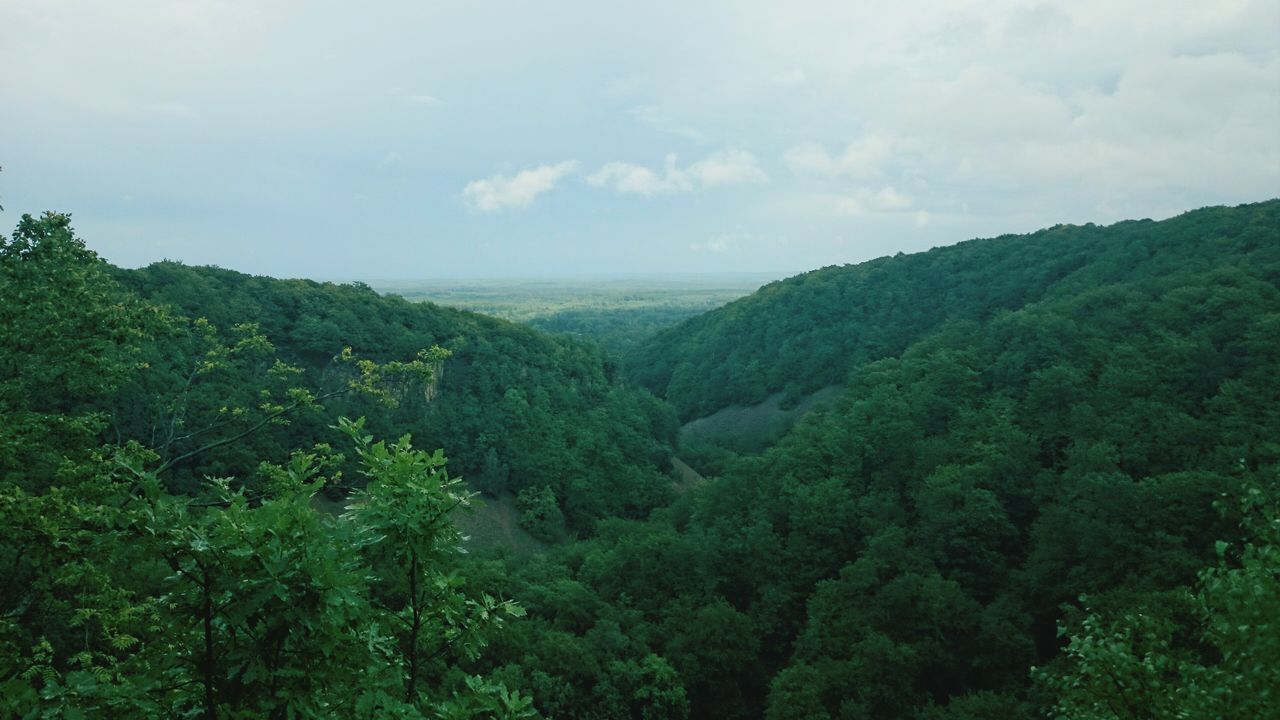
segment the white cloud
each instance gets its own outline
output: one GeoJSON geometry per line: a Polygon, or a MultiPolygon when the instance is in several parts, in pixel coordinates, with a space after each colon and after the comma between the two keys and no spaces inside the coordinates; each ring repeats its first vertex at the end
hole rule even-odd
{"type": "Polygon", "coordinates": [[[886,211],[894,211],[908,209],[912,204],[912,199],[899,192],[892,187],[885,187],[875,194],[872,199],[873,203],[878,209],[886,211]]]}
{"type": "Polygon", "coordinates": [[[392,96],[407,104],[429,107],[436,106],[443,104],[442,100],[434,95],[422,93],[405,89],[400,87],[390,87],[388,93],[392,96]]]}
{"type": "Polygon", "coordinates": [[[837,216],[853,218],[865,216],[871,211],[882,213],[891,213],[906,210],[912,207],[914,203],[913,199],[889,185],[876,191],[865,188],[858,189],[849,193],[829,198],[827,207],[837,216]]]}
{"type": "Polygon", "coordinates": [[[784,87],[793,87],[801,85],[805,83],[807,79],[806,74],[801,70],[795,69],[785,71],[776,73],[771,76],[771,80],[773,84],[784,87]]]}
{"type": "Polygon", "coordinates": [[[588,183],[596,187],[613,186],[618,193],[649,195],[688,191],[693,188],[686,173],[677,167],[677,157],[673,154],[668,154],[664,161],[664,172],[660,174],[644,166],[621,162],[609,162],[587,178],[588,183]]]}
{"type": "Polygon", "coordinates": [[[731,237],[727,235],[717,235],[702,243],[695,243],[690,245],[690,250],[697,252],[707,252],[719,254],[723,254],[727,252],[732,248],[733,244],[731,237]]]}
{"type": "Polygon", "coordinates": [[[740,227],[728,232],[717,234],[702,242],[689,244],[689,250],[695,253],[708,253],[718,255],[723,255],[740,249],[745,244],[749,245],[752,241],[753,236],[740,227]]]}
{"type": "Polygon", "coordinates": [[[681,137],[701,143],[706,141],[705,135],[695,128],[682,124],[671,117],[660,108],[652,105],[642,105],[630,109],[628,113],[640,123],[657,131],[681,137]]]}
{"type": "Polygon", "coordinates": [[[75,209],[85,232],[114,263],[146,264],[151,243],[140,235],[239,238],[210,250],[189,243],[171,257],[259,271],[355,273],[354,263],[395,253],[408,267],[448,261],[450,271],[559,272],[568,261],[614,269],[665,267],[682,253],[699,269],[840,262],[983,234],[1026,230],[1056,223],[1162,216],[1202,205],[1256,201],[1280,192],[1280,0],[983,0],[872,2],[690,3],[508,3],[495,13],[466,3],[381,2],[376,12],[350,13],[332,3],[132,0],[120,4],[66,0],[0,0],[0,68],[0,97],[24,98],[5,110],[4,204],[75,209]],[[419,229],[419,215],[367,211],[415,186],[439,237],[478,238],[492,213],[555,199],[554,228],[531,222],[510,225],[511,238],[538,238],[499,260],[470,243],[395,245],[419,229]],[[296,220],[309,242],[340,248],[355,226],[380,246],[375,254],[263,252],[263,244],[292,241],[233,226],[238,212],[206,214],[205,204],[241,211],[268,205],[296,220]],[[604,193],[686,198],[699,191],[715,201],[671,203],[662,213],[630,213],[601,202],[603,193],[547,195],[592,175],[604,193]],[[762,236],[793,234],[786,253],[738,239],[726,254],[689,252],[690,243],[707,246],[725,216],[740,217],[762,236]],[[539,162],[481,168],[506,177],[454,174],[497,158],[592,159],[564,177],[519,176],[539,162]],[[127,222],[110,212],[123,187],[138,198],[127,222]],[[760,162],[707,157],[721,148],[748,148],[760,162]],[[597,254],[578,251],[601,234],[612,241],[597,254]],[[366,204],[331,202],[358,192],[369,195],[366,204]],[[823,243],[839,233],[850,241],[838,251],[823,243]],[[732,185],[742,179],[766,177],[769,185],[732,185]]]}
{"type": "Polygon", "coordinates": [[[571,160],[551,165],[543,165],[523,171],[510,178],[500,174],[468,183],[463,191],[463,199],[474,209],[487,214],[513,208],[523,208],[528,206],[540,195],[554,188],[557,183],[576,168],[577,162],[571,160]]]}
{"type": "Polygon", "coordinates": [[[835,200],[834,205],[834,210],[837,215],[848,217],[858,217],[865,214],[865,206],[860,200],[854,197],[840,197],[835,200]]]}
{"type": "Polygon", "coordinates": [[[385,170],[401,164],[404,160],[403,156],[399,153],[395,151],[388,151],[376,165],[376,170],[385,170]]]}
{"type": "Polygon", "coordinates": [[[706,187],[725,185],[746,184],[759,184],[768,182],[768,176],[759,166],[757,160],[751,153],[741,150],[727,150],[715,154],[690,166],[687,171],[687,175],[706,187]]]}
{"type": "Polygon", "coordinates": [[[847,144],[842,154],[838,156],[831,156],[823,146],[815,143],[801,143],[787,151],[784,158],[792,172],[798,175],[811,177],[861,179],[872,177],[880,173],[884,165],[891,157],[893,150],[893,140],[883,135],[873,134],[847,144]]]}
{"type": "Polygon", "coordinates": [[[651,195],[692,191],[696,189],[731,185],[767,183],[769,179],[753,154],[743,150],[725,150],[680,169],[675,154],[666,155],[661,173],[644,166],[621,162],[608,162],[586,179],[594,187],[612,186],[618,193],[651,195]]]}

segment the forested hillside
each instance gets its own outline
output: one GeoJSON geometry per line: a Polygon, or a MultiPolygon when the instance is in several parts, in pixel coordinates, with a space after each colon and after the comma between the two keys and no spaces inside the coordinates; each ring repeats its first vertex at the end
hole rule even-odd
{"type": "Polygon", "coordinates": [[[1276,500],[1280,464],[1280,202],[1250,206],[1203,210],[1165,222],[1058,229],[813,273],[780,283],[672,331],[645,352],[655,368],[674,367],[667,396],[687,414],[789,385],[802,389],[847,376],[847,390],[834,409],[810,415],[767,452],[724,463],[722,472],[646,522],[611,522],[556,563],[506,567],[529,585],[517,592],[533,619],[512,631],[521,641],[496,647],[497,674],[532,692],[540,707],[558,717],[595,717],[590,689],[608,683],[612,671],[597,658],[656,656],[672,665],[693,717],[791,718],[1258,717],[1274,699],[1280,646],[1276,500]]]}
{"type": "MultiPolygon", "coordinates": [[[[380,296],[365,286],[254,277],[222,269],[161,263],[137,270],[115,270],[115,277],[145,300],[175,309],[184,316],[205,318],[215,327],[228,329],[251,322],[285,361],[299,365],[312,383],[321,387],[335,371],[334,356],[346,346],[358,357],[380,362],[412,359],[419,348],[439,346],[452,353],[441,365],[430,395],[413,395],[389,409],[372,412],[367,399],[337,399],[330,408],[340,414],[367,416],[369,431],[387,437],[407,433],[446,450],[452,467],[491,493],[548,488],[562,507],[572,530],[587,532],[596,518],[607,516],[640,517],[669,498],[669,482],[662,473],[675,438],[675,421],[668,409],[645,392],[621,387],[594,344],[532,331],[520,325],[464,311],[380,296]]],[[[242,443],[240,457],[256,457],[330,437],[331,416],[315,416],[276,433],[275,445],[242,443]]],[[[189,477],[225,471],[211,457],[186,468],[189,477]]],[[[180,341],[154,350],[170,361],[182,353],[180,341]]],[[[154,388],[140,387],[132,403],[144,405],[158,394],[154,388]]],[[[213,412],[227,401],[211,395],[202,411],[213,412]]]]}
{"type": "Polygon", "coordinates": [[[702,416],[729,405],[757,403],[773,392],[786,390],[795,397],[829,384],[845,382],[851,370],[871,361],[898,355],[912,343],[944,323],[965,320],[979,323],[1037,302],[1117,283],[1164,277],[1174,272],[1204,272],[1217,267],[1252,265],[1261,272],[1275,264],[1276,201],[1236,209],[1214,208],[1191,212],[1164,222],[1130,221],[1107,227],[1062,225],[1031,234],[970,241],[924,253],[883,258],[852,266],[828,267],[771,284],[748,297],[664,331],[629,355],[628,368],[635,381],[672,402],[684,420],[702,416]]]}
{"type": "Polygon", "coordinates": [[[552,537],[591,533],[601,517],[640,517],[672,497],[666,466],[675,430],[673,413],[646,393],[614,382],[595,347],[478,315],[381,297],[366,287],[277,280],[168,263],[130,272],[106,265],[74,235],[67,215],[24,216],[11,238],[0,238],[0,374],[0,509],[8,522],[0,553],[9,580],[0,594],[0,715],[19,717],[527,717],[535,714],[528,697],[461,670],[507,621],[524,614],[518,606],[469,586],[459,574],[460,533],[449,520],[474,500],[458,478],[460,467],[486,492],[518,491],[537,532],[552,537]],[[409,435],[428,448],[446,447],[455,460],[446,473],[444,453],[415,450],[409,435]],[[320,495],[338,501],[336,513],[316,510],[320,495]]]}
{"type": "Polygon", "coordinates": [[[8,524],[0,548],[0,714],[17,717],[695,718],[989,720],[1000,718],[1253,718],[1269,716],[1280,677],[1280,200],[1105,227],[1062,227],[804,274],[677,326],[629,356],[622,379],[594,345],[465,312],[381,297],[366,287],[264,278],[164,262],[137,271],[112,268],[84,247],[65,216],[25,217],[0,246],[0,405],[0,509],[8,524]],[[666,471],[680,415],[687,419],[784,391],[795,397],[827,385],[826,400],[762,451],[704,453],[709,477],[676,484],[666,471]],[[458,473],[486,492],[518,491],[523,520],[549,544],[541,553],[459,553],[459,532],[446,518],[470,502],[458,473]]]}

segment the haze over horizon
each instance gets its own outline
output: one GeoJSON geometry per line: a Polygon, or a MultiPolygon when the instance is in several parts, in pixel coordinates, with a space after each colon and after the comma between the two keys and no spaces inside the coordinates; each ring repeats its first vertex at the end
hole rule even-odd
{"type": "Polygon", "coordinates": [[[0,232],[9,233],[22,212],[69,211],[79,234],[110,262],[133,267],[166,258],[276,276],[334,278],[506,277],[801,270],[1064,223],[1167,217],[1205,205],[1254,203],[1280,194],[1280,0],[1215,2],[928,2],[671,3],[614,9],[588,2],[455,4],[396,1],[371,9],[344,3],[137,0],[99,5],[52,0],[7,0],[0,8],[0,167],[0,232]]]}

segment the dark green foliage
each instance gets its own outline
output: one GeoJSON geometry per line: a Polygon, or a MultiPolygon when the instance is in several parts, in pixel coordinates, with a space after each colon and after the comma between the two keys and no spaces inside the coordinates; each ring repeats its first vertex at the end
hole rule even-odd
{"type": "Polygon", "coordinates": [[[510,467],[501,462],[495,448],[490,447],[486,452],[480,472],[474,481],[475,487],[482,492],[491,497],[497,497],[508,490],[510,475],[510,467]]]}
{"type": "Polygon", "coordinates": [[[119,385],[137,371],[141,363],[140,341],[150,328],[161,324],[160,312],[144,305],[110,278],[107,266],[72,233],[69,216],[49,213],[38,219],[24,214],[11,238],[0,237],[0,320],[0,407],[5,419],[0,425],[0,472],[6,480],[31,488],[47,485],[67,458],[82,459],[97,443],[97,436],[106,421],[104,410],[119,385]]]}
{"type": "MultiPolygon", "coordinates": [[[[362,396],[327,402],[332,411],[367,416],[370,431],[380,435],[413,434],[445,449],[462,475],[501,485],[502,466],[506,466],[506,485],[513,493],[531,487],[550,486],[559,498],[575,498],[563,507],[570,528],[588,533],[595,518],[612,515],[638,517],[669,499],[668,482],[663,472],[677,428],[668,408],[643,391],[624,388],[609,380],[600,351],[584,341],[549,336],[514,324],[472,313],[378,295],[365,286],[253,277],[215,268],[192,268],[173,263],[159,263],[137,271],[116,271],[120,281],[150,300],[226,329],[250,323],[284,361],[303,370],[302,380],[321,394],[352,372],[332,360],[346,346],[355,356],[383,364],[412,357],[422,347],[440,346],[452,352],[431,386],[400,391],[394,410],[372,405],[362,396]],[[491,450],[500,460],[497,469],[484,465],[491,450]]],[[[323,415],[295,418],[290,428],[263,434],[237,450],[246,457],[281,457],[289,448],[323,439],[334,442],[323,415]]],[[[183,471],[190,476],[231,472],[240,460],[208,457],[183,471]]],[[[208,409],[216,412],[229,394],[254,385],[230,377],[216,392],[210,387],[208,409]]],[[[185,337],[160,349],[166,357],[183,357],[185,337]]],[[[154,398],[157,390],[145,386],[137,394],[154,398]]]]}
{"type": "Polygon", "coordinates": [[[1280,692],[1280,542],[1280,508],[1274,495],[1252,487],[1244,496],[1242,517],[1243,547],[1221,539],[1216,544],[1220,562],[1200,574],[1194,590],[1186,588],[1144,596],[1130,607],[1107,613],[1088,613],[1064,630],[1069,642],[1058,672],[1041,672],[1039,677],[1057,698],[1056,712],[1080,720],[1166,717],[1243,720],[1272,714],[1280,692]]]}
{"type": "Polygon", "coordinates": [[[428,349],[409,361],[371,362],[340,353],[354,368],[344,374],[341,391],[318,395],[287,380],[299,374],[273,356],[274,348],[251,327],[240,325],[226,343],[203,321],[184,321],[134,297],[108,276],[107,268],[72,235],[66,217],[51,214],[38,221],[25,216],[13,241],[0,240],[4,291],[25,301],[7,310],[0,380],[6,420],[0,501],[7,522],[0,555],[8,579],[0,593],[0,715],[16,717],[194,717],[525,718],[535,716],[528,697],[461,670],[507,619],[522,614],[516,605],[466,590],[456,571],[459,535],[446,514],[469,500],[443,470],[443,454],[414,451],[406,438],[391,446],[372,442],[359,423],[339,423],[355,441],[358,466],[367,482],[341,517],[317,512],[312,503],[320,489],[339,482],[344,459],[322,443],[312,452],[294,452],[287,464],[242,464],[240,480],[203,477],[190,496],[166,493],[161,475],[177,462],[257,440],[255,433],[339,394],[356,394],[393,404],[418,380],[430,383],[446,353],[428,349]],[[155,401],[171,423],[166,432],[180,437],[210,386],[231,389],[259,401],[246,407],[227,396],[231,420],[216,420],[188,450],[164,442],[157,453],[121,436],[128,423],[111,410],[143,384],[156,349],[176,340],[198,349],[180,357],[195,367],[175,386],[165,387],[162,367],[150,382],[174,399],[155,401]],[[119,444],[105,445],[98,433],[108,428],[119,444]]]}
{"type": "MultiPolygon", "coordinates": [[[[1048,713],[1057,704],[1066,717],[1129,717],[1087,709],[1109,690],[1094,666],[1049,665],[1081,690],[1078,700],[1051,682],[1031,686],[1030,669],[1060,656],[1059,623],[1080,629],[1115,662],[1186,642],[1188,628],[1265,610],[1267,603],[1239,599],[1195,613],[1174,601],[1214,559],[1213,539],[1230,536],[1240,513],[1213,501],[1241,495],[1250,483],[1275,488],[1280,434],[1280,337],[1280,202],[1238,208],[1205,210],[1162,223],[1123,223],[1112,228],[1065,228],[810,275],[778,285],[668,333],[653,349],[653,366],[679,365],[667,390],[688,415],[758,398],[789,383],[796,392],[845,376],[848,390],[834,408],[808,415],[771,449],[737,458],[699,447],[696,456],[717,474],[644,523],[603,523],[597,538],[564,553],[565,574],[606,604],[593,612],[621,626],[641,647],[592,645],[588,620],[577,616],[558,633],[585,654],[572,673],[556,669],[551,647],[533,641],[508,661],[563,679],[555,709],[591,702],[581,690],[604,675],[589,659],[659,652],[680,670],[692,716],[1010,718],[1048,713]],[[1084,593],[1098,618],[1149,617],[1160,603],[1172,618],[1140,631],[1112,621],[1076,622],[1084,593]],[[828,365],[811,369],[752,349],[781,347],[789,337],[805,338],[807,354],[828,365]],[[848,321],[879,335],[875,352],[821,334],[848,321]],[[766,379],[750,396],[728,391],[753,356],[766,379]],[[860,284],[849,296],[808,294],[810,283],[835,288],[842,273],[860,284]],[[1110,638],[1139,632],[1153,644],[1115,646],[1110,638]],[[771,318],[785,323],[777,339],[754,332],[771,318]],[[938,294],[896,295],[917,286],[938,294]],[[749,632],[753,643],[729,642],[749,632]]],[[[1255,614],[1237,627],[1235,654],[1264,657],[1270,648],[1237,628],[1270,628],[1255,614]]],[[[1241,708],[1264,700],[1269,674],[1243,672],[1241,708]]],[[[555,624],[571,615],[550,602],[533,611],[555,624]]],[[[533,578],[515,597],[533,597],[551,587],[533,578]]],[[[1211,650],[1185,662],[1224,668],[1211,650]]],[[[1267,587],[1265,570],[1251,581],[1267,587]]]]}
{"type": "Polygon", "coordinates": [[[1068,297],[1118,282],[1168,277],[1176,273],[1201,273],[1215,267],[1274,268],[1278,252],[1274,236],[1280,203],[1272,202],[1238,209],[1216,208],[1197,211],[1165,222],[1132,221],[1110,226],[1060,226],[1029,235],[970,241],[924,253],[883,258],[853,266],[827,267],[768,285],[754,294],[665,331],[634,350],[627,359],[627,371],[639,384],[668,399],[687,420],[733,404],[751,405],[780,390],[799,396],[831,383],[843,383],[850,370],[868,362],[899,354],[918,339],[946,323],[963,320],[977,322],[1045,300],[1068,297]]]}
{"type": "Polygon", "coordinates": [[[535,537],[546,542],[556,542],[565,538],[565,520],[553,491],[547,486],[526,488],[517,495],[517,505],[520,515],[520,525],[535,537]]]}
{"type": "Polygon", "coordinates": [[[583,309],[569,309],[526,321],[531,326],[548,332],[561,333],[589,338],[597,342],[607,352],[620,356],[635,348],[639,347],[658,332],[704,312],[715,304],[709,303],[696,306],[583,309]]]}
{"type": "Polygon", "coordinates": [[[15,326],[36,334],[47,306],[94,351],[82,356],[73,337],[45,337],[69,345],[66,368],[29,368],[26,354],[0,350],[5,413],[0,510],[9,522],[0,557],[14,579],[0,594],[0,708],[33,716],[200,716],[211,705],[223,716],[477,717],[640,718],[1201,718],[1263,717],[1276,700],[1276,498],[1280,453],[1280,201],[1199,211],[1168,221],[1050,230],[806,274],[683,325],[632,356],[634,378],[666,394],[687,418],[786,391],[792,402],[833,381],[845,390],[762,450],[691,444],[686,457],[708,476],[674,486],[666,474],[677,417],[661,400],[616,381],[593,346],[469,314],[379,297],[366,288],[267,279],[169,264],[116,272],[82,251],[57,215],[22,230],[24,238],[54,237],[67,254],[46,268],[22,241],[4,245],[5,283],[50,303],[7,311],[15,326]],[[486,493],[516,492],[524,524],[555,544],[540,554],[460,557],[448,512],[470,498],[437,454],[372,439],[409,433],[448,450],[486,493]],[[60,263],[80,268],[78,289],[52,287],[60,263]],[[323,491],[340,504],[331,514],[309,507],[323,491]],[[336,412],[370,418],[330,429],[336,412]]]}

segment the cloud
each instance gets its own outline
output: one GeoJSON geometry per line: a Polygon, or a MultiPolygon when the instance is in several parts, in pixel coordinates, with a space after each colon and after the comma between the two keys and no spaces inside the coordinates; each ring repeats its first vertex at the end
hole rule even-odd
{"type": "Polygon", "coordinates": [[[433,107],[443,104],[442,100],[434,95],[417,92],[398,87],[390,87],[388,93],[397,99],[407,104],[428,107],[433,107]]]}
{"type": "Polygon", "coordinates": [[[174,242],[173,258],[267,272],[378,273],[375,259],[393,253],[409,266],[521,273],[591,269],[665,269],[683,255],[697,269],[813,266],[1063,222],[1108,222],[1126,217],[1159,217],[1206,204],[1251,202],[1280,194],[1280,2],[1274,0],[1174,1],[1054,0],[884,4],[803,0],[791,3],[648,3],[614,7],[596,3],[506,3],[499,13],[462,3],[381,2],[376,12],[350,13],[332,3],[263,2],[132,0],[125,3],[0,0],[0,66],[24,69],[0,74],[0,97],[24,98],[4,111],[3,204],[73,209],[103,255],[124,266],[151,263],[149,232],[174,242]],[[511,253],[499,259],[470,242],[415,244],[426,213],[438,237],[483,238],[497,213],[550,201],[557,214],[527,212],[507,229],[511,253]],[[234,218],[265,205],[294,219],[309,243],[329,243],[334,252],[300,253],[265,225],[237,228],[234,218]],[[690,243],[707,246],[725,217],[741,217],[760,238],[789,232],[795,239],[785,252],[735,238],[728,253],[691,253],[690,243]],[[591,160],[544,190],[518,172],[572,157],[591,160]],[[679,200],[657,214],[606,206],[613,194],[679,200]],[[414,187],[423,201],[413,212],[369,212],[414,187]],[[104,178],[134,195],[136,210],[123,220],[104,178]],[[353,228],[360,228],[379,251],[342,254],[353,228]],[[707,156],[725,147],[751,150],[759,163],[707,156]],[[236,242],[204,247],[177,238],[236,237],[236,242]],[[594,192],[563,192],[597,172],[594,192]],[[736,180],[767,175],[766,185],[735,185],[736,180]],[[24,200],[8,190],[21,170],[24,200]],[[332,203],[357,193],[368,195],[366,203],[332,203]],[[606,234],[611,243],[593,253],[585,249],[606,234]],[[206,204],[238,211],[207,214],[206,204]],[[837,249],[823,238],[850,239],[837,249]]]}
{"type": "Polygon", "coordinates": [[[376,165],[376,169],[380,171],[394,167],[401,164],[404,160],[403,156],[399,153],[395,151],[388,151],[376,165]]]}
{"type": "Polygon", "coordinates": [[[609,162],[587,178],[589,184],[596,187],[613,186],[618,193],[629,194],[653,195],[657,194],[689,191],[693,188],[686,174],[677,168],[675,154],[668,154],[664,162],[665,173],[660,174],[644,166],[621,162],[609,162]]]}
{"type": "Polygon", "coordinates": [[[775,73],[770,77],[772,84],[784,87],[793,87],[801,85],[805,83],[807,79],[806,74],[801,70],[795,69],[775,73]]]}
{"type": "Polygon", "coordinates": [[[837,215],[848,217],[858,217],[864,215],[866,211],[863,202],[854,197],[840,197],[835,200],[834,205],[834,210],[837,215]]]}
{"type": "Polygon", "coordinates": [[[890,186],[886,186],[877,191],[864,188],[857,190],[850,194],[841,195],[831,199],[831,207],[835,215],[846,217],[862,217],[870,211],[877,211],[883,213],[899,212],[911,208],[914,203],[913,199],[890,186]]]}
{"type": "Polygon", "coordinates": [[[640,123],[657,131],[681,137],[700,143],[706,142],[706,136],[695,128],[680,123],[672,118],[659,107],[651,105],[643,105],[631,108],[628,113],[640,123]]]}
{"type": "Polygon", "coordinates": [[[747,184],[760,184],[768,182],[768,177],[758,164],[757,160],[751,153],[741,150],[730,150],[717,153],[701,161],[695,163],[688,168],[687,174],[702,185],[708,187],[724,185],[747,184]]]}
{"type": "Polygon", "coordinates": [[[596,187],[612,186],[619,194],[653,195],[693,191],[697,189],[731,185],[767,183],[769,179],[753,154],[743,150],[727,150],[715,153],[684,168],[680,168],[675,154],[666,155],[661,173],[644,166],[621,162],[608,162],[587,178],[589,184],[596,187]]]}
{"type": "Polygon", "coordinates": [[[689,250],[694,253],[707,253],[715,255],[725,255],[742,249],[744,245],[751,244],[753,237],[751,233],[747,232],[740,226],[730,231],[717,234],[702,242],[693,243],[689,244],[689,250]]]}
{"type": "Polygon", "coordinates": [[[823,146],[815,143],[803,143],[793,147],[785,153],[784,160],[795,175],[824,178],[864,179],[878,175],[893,153],[893,140],[883,135],[873,134],[847,144],[842,154],[838,156],[831,156],[823,146]]]}
{"type": "Polygon", "coordinates": [[[698,252],[708,252],[718,254],[723,254],[727,252],[732,248],[733,244],[732,238],[727,235],[717,235],[702,243],[696,243],[689,245],[691,251],[698,252]]]}
{"type": "Polygon", "coordinates": [[[908,209],[912,204],[912,199],[899,192],[892,187],[885,187],[875,194],[872,199],[873,203],[878,209],[886,211],[894,211],[908,209]]]}
{"type": "Polygon", "coordinates": [[[540,195],[553,189],[557,183],[577,167],[577,161],[570,160],[551,165],[544,165],[522,171],[510,178],[500,174],[468,183],[462,193],[465,201],[475,210],[485,213],[493,213],[513,208],[523,208],[528,206],[540,195]]]}

